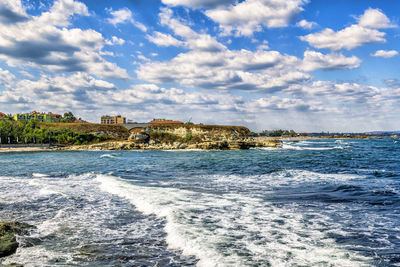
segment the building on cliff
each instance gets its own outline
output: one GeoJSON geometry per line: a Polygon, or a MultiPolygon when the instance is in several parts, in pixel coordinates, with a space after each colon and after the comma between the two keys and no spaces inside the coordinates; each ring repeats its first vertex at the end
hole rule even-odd
{"type": "Polygon", "coordinates": [[[150,125],[167,124],[183,124],[183,122],[179,121],[170,120],[162,119],[153,119],[152,121],[148,122],[150,125]]]}
{"type": "Polygon", "coordinates": [[[105,115],[101,117],[101,124],[125,124],[126,122],[126,118],[119,115],[113,116],[105,115]]]}
{"type": "Polygon", "coordinates": [[[42,113],[35,111],[33,111],[29,113],[25,113],[15,114],[13,117],[15,121],[29,121],[33,119],[35,119],[41,122],[53,123],[56,122],[60,121],[62,119],[62,115],[49,112],[47,113],[42,113]]]}

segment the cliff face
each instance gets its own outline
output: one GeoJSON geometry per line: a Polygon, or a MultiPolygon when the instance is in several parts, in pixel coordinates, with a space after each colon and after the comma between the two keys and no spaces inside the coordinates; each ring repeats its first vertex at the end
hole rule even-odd
{"type": "Polygon", "coordinates": [[[187,139],[191,137],[204,142],[211,141],[224,141],[241,140],[246,139],[250,137],[250,132],[248,128],[239,126],[228,126],[208,125],[204,125],[187,124],[183,125],[153,125],[149,126],[146,132],[164,132],[172,134],[187,139]]]}
{"type": "Polygon", "coordinates": [[[185,125],[153,125],[146,128],[141,128],[131,129],[129,139],[125,141],[115,141],[89,145],[83,146],[75,146],[66,149],[80,149],[103,150],[129,150],[138,149],[153,150],[160,149],[164,150],[175,149],[199,149],[232,150],[247,149],[255,147],[280,147],[280,140],[271,140],[257,141],[251,137],[249,129],[245,127],[232,126],[198,125],[185,125]]]}

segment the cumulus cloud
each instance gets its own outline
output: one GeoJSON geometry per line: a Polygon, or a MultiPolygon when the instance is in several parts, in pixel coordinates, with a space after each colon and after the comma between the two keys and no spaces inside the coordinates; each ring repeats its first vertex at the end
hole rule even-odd
{"type": "Polygon", "coordinates": [[[89,95],[94,92],[107,92],[117,89],[113,84],[103,80],[99,80],[85,73],[76,73],[71,75],[60,75],[54,76],[42,74],[38,80],[25,80],[23,79],[15,81],[0,94],[0,99],[6,99],[13,95],[14,99],[14,104],[25,104],[25,108],[30,107],[34,109],[47,110],[51,110],[57,112],[64,112],[66,109],[79,110],[84,108],[95,107],[98,103],[89,95]]]}
{"type": "Polygon", "coordinates": [[[400,88],[400,82],[399,80],[394,78],[395,79],[388,79],[384,80],[385,83],[388,87],[393,88],[400,88]]]}
{"type": "Polygon", "coordinates": [[[234,3],[234,0],[162,0],[162,3],[172,6],[185,6],[193,8],[214,8],[218,6],[234,3]]]}
{"type": "MultiPolygon", "coordinates": [[[[80,2],[72,0],[56,0],[48,12],[44,12],[39,16],[32,19],[37,22],[38,26],[44,27],[48,25],[59,26],[65,27],[70,25],[70,17],[74,15],[78,15],[87,16],[89,15],[86,5],[80,2]]],[[[17,0],[15,1],[21,1],[17,0]]]]}
{"type": "Polygon", "coordinates": [[[220,51],[226,47],[221,44],[213,37],[207,34],[200,34],[194,31],[189,27],[185,25],[180,21],[176,18],[174,18],[172,9],[167,8],[161,8],[160,19],[161,24],[167,26],[173,31],[175,35],[180,37],[184,39],[185,43],[183,45],[191,49],[205,51],[220,51]]]}
{"type": "Polygon", "coordinates": [[[396,25],[391,23],[389,19],[382,11],[378,9],[374,9],[370,8],[365,11],[363,15],[358,18],[358,24],[363,27],[379,29],[387,28],[396,27],[396,25]]]}
{"type": "Polygon", "coordinates": [[[399,54],[398,53],[396,50],[379,50],[374,53],[370,55],[373,55],[371,56],[377,57],[390,58],[395,56],[399,54]]]}
{"type": "Polygon", "coordinates": [[[310,76],[297,68],[301,61],[295,57],[281,54],[276,51],[265,51],[268,47],[268,43],[264,42],[255,52],[244,50],[230,50],[219,42],[213,37],[204,33],[199,34],[174,17],[171,9],[164,8],[160,14],[160,20],[162,24],[168,27],[184,41],[178,43],[164,34],[155,34],[153,41],[165,45],[172,43],[183,46],[191,51],[179,54],[168,62],[148,62],[140,65],[136,73],[139,79],[153,83],[162,84],[178,84],[191,87],[199,88],[229,90],[261,90],[270,91],[281,90],[295,83],[300,83],[310,79],[310,76]],[[156,37],[161,37],[159,41],[156,37]]]}
{"type": "Polygon", "coordinates": [[[318,33],[309,34],[305,36],[301,36],[300,39],[307,42],[312,46],[320,49],[324,48],[332,50],[338,50],[345,49],[350,50],[365,44],[377,42],[383,43],[387,41],[384,39],[385,33],[374,29],[365,28],[361,26],[357,25],[352,25],[338,32],[332,31],[334,30],[328,28],[318,33]]]}
{"type": "Polygon", "coordinates": [[[296,23],[296,26],[299,27],[300,27],[304,29],[312,29],[312,28],[317,26],[318,24],[314,22],[310,22],[304,19],[296,23]]]}
{"type": "Polygon", "coordinates": [[[140,66],[137,72],[138,78],[155,83],[161,84],[170,83],[177,83],[183,86],[197,87],[209,89],[217,89],[228,90],[232,89],[245,90],[261,90],[272,91],[284,89],[292,84],[304,82],[311,78],[309,75],[295,69],[299,59],[295,57],[283,55],[276,51],[267,51],[259,50],[255,52],[244,50],[236,51],[225,50],[218,52],[194,51],[180,54],[169,62],[150,62],[140,66]]]}
{"type": "Polygon", "coordinates": [[[48,12],[44,12],[40,15],[31,17],[27,20],[16,24],[4,25],[0,25],[0,59],[6,60],[7,64],[12,66],[25,65],[37,67],[52,71],[66,72],[83,71],[102,77],[119,78],[128,78],[126,71],[120,68],[115,64],[107,61],[101,57],[101,50],[106,42],[100,33],[90,29],[86,30],[82,30],[78,28],[67,29],[70,24],[70,17],[74,15],[88,15],[87,7],[83,3],[70,0],[58,0],[53,5],[48,12]]]}
{"type": "Polygon", "coordinates": [[[174,46],[178,47],[180,46],[184,46],[184,42],[181,41],[168,34],[163,33],[155,31],[153,34],[154,35],[146,35],[146,37],[150,42],[154,43],[158,46],[174,46]]]}
{"type": "Polygon", "coordinates": [[[214,9],[207,10],[205,14],[220,25],[223,34],[228,35],[234,34],[238,36],[252,36],[254,32],[261,31],[263,26],[269,28],[285,27],[303,10],[302,6],[308,1],[302,0],[288,0],[284,1],[278,0],[247,0],[242,2],[227,6],[221,6],[214,9]]]}
{"type": "Polygon", "coordinates": [[[339,70],[359,68],[361,61],[358,57],[354,56],[350,57],[347,57],[342,54],[332,53],[325,55],[319,52],[307,50],[304,53],[303,63],[301,67],[304,71],[312,71],[320,69],[325,70],[339,70]]]}
{"type": "Polygon", "coordinates": [[[247,105],[251,111],[260,112],[263,110],[286,110],[284,111],[291,110],[295,110],[301,112],[319,112],[325,110],[321,102],[313,101],[306,101],[301,99],[297,99],[284,97],[272,96],[273,97],[256,99],[257,100],[247,103],[247,105]]]}
{"type": "Polygon", "coordinates": [[[119,24],[127,23],[129,22],[144,32],[148,31],[147,30],[147,27],[143,24],[133,19],[132,12],[127,8],[123,8],[118,10],[114,11],[110,9],[110,13],[112,17],[107,19],[108,22],[115,26],[119,24]]]}
{"type": "Polygon", "coordinates": [[[11,24],[20,22],[24,21],[28,19],[28,16],[25,11],[20,1],[10,0],[1,0],[0,3],[0,22],[4,24],[11,24]]]}
{"type": "Polygon", "coordinates": [[[125,40],[121,38],[115,37],[117,36],[112,36],[111,40],[106,40],[106,44],[109,45],[123,45],[125,42],[125,40]]]}
{"type": "Polygon", "coordinates": [[[307,42],[312,46],[318,48],[326,48],[332,50],[338,50],[345,49],[350,50],[368,43],[382,43],[386,42],[385,33],[378,30],[379,29],[391,27],[390,21],[380,10],[374,9],[368,9],[358,20],[358,24],[354,24],[343,29],[337,32],[329,28],[317,33],[310,34],[300,37],[300,39],[307,42]]]}
{"type": "Polygon", "coordinates": [[[342,102],[366,103],[381,93],[381,89],[377,87],[365,85],[353,82],[348,82],[340,83],[329,81],[315,81],[310,84],[302,88],[303,91],[312,96],[326,97],[328,99],[337,101],[342,102]]]}

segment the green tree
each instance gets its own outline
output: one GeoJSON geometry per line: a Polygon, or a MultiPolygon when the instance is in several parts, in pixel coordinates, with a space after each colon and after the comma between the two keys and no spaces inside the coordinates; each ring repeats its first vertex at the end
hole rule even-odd
{"type": "Polygon", "coordinates": [[[64,113],[64,116],[62,120],[60,121],[63,122],[70,123],[75,121],[76,119],[76,118],[73,114],[72,112],[68,112],[64,113]]]}

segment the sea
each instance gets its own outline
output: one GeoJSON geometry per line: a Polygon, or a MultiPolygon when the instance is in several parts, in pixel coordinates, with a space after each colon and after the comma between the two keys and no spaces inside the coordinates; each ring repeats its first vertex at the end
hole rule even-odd
{"type": "Polygon", "coordinates": [[[390,139],[372,140],[329,140],[284,141],[282,148],[256,149],[237,151],[174,150],[170,151],[96,151],[12,152],[0,153],[0,221],[18,221],[34,225],[29,236],[17,236],[20,244],[16,254],[0,260],[0,266],[14,263],[29,266],[400,266],[400,141],[390,139]]]}

